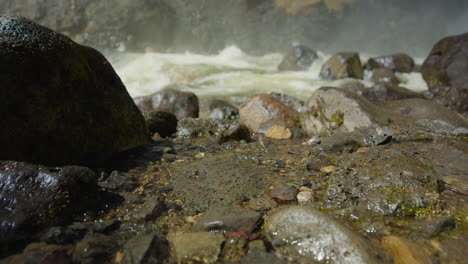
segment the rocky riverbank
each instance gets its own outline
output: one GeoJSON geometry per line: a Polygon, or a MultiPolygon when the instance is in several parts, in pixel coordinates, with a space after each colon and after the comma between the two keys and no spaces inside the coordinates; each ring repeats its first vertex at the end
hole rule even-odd
{"type": "MultiPolygon", "coordinates": [[[[324,87],[315,91],[306,102],[285,94],[271,93],[252,94],[241,106],[220,100],[201,100],[181,85],[173,85],[153,95],[133,99],[143,115],[132,102],[115,72],[101,54],[26,19],[0,16],[0,46],[2,77],[3,112],[7,113],[0,137],[4,145],[23,142],[36,147],[3,149],[2,159],[19,161],[0,161],[0,263],[447,263],[464,263],[468,241],[467,219],[468,169],[468,127],[466,107],[467,34],[446,38],[437,43],[420,69],[431,90],[420,94],[400,86],[395,73],[419,70],[412,58],[404,54],[385,55],[362,62],[358,53],[339,52],[322,65],[321,79],[350,79],[340,87],[324,87]],[[372,79],[374,86],[366,87],[352,79],[372,79]],[[41,69],[40,74],[22,67],[34,64],[41,69]],[[45,136],[36,140],[27,132],[45,136]]],[[[314,50],[303,46],[293,46],[278,70],[304,70],[314,59],[314,50]]]]}

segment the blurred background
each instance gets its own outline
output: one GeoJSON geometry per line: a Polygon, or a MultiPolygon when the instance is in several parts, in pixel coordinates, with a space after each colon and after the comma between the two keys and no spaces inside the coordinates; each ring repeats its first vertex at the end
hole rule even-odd
{"type": "Polygon", "coordinates": [[[326,52],[347,51],[354,50],[371,54],[380,54],[396,52],[405,52],[413,56],[425,57],[433,44],[442,37],[468,31],[468,1],[464,0],[289,0],[96,0],[1,0],[0,5],[0,13],[22,15],[67,35],[79,42],[102,50],[171,52],[217,53],[226,46],[235,45],[249,54],[258,55],[285,50],[291,43],[298,42],[326,52]]]}

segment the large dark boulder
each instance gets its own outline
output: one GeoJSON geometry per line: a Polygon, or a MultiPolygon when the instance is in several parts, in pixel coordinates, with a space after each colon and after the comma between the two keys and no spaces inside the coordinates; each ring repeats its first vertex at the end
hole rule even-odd
{"type": "Polygon", "coordinates": [[[150,137],[143,116],[133,102],[120,79],[104,56],[92,48],[79,45],[64,36],[24,18],[8,16],[0,16],[0,23],[0,112],[3,116],[0,120],[0,159],[18,160],[53,165],[71,164],[80,162],[92,156],[103,156],[147,143],[150,137]]]}
{"type": "Polygon", "coordinates": [[[74,216],[93,209],[98,193],[97,177],[94,172],[85,167],[74,166],[58,167],[47,167],[12,161],[0,161],[0,249],[0,257],[6,253],[15,242],[34,238],[35,231],[46,225],[62,224],[72,220],[74,216]]]}
{"type": "Polygon", "coordinates": [[[421,71],[423,77],[430,89],[447,86],[468,89],[468,33],[464,34],[445,38],[435,44],[422,66],[421,71]]]}
{"type": "Polygon", "coordinates": [[[153,111],[158,111],[167,112],[175,115],[179,119],[188,117],[195,118],[199,117],[199,101],[197,96],[192,92],[186,91],[187,87],[177,84],[172,84],[162,90],[150,95],[136,98],[134,100],[141,111],[145,113],[153,111]]]}

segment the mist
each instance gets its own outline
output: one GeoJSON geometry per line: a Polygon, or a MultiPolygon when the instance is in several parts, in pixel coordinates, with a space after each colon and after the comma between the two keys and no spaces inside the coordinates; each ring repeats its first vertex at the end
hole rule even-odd
{"type": "Polygon", "coordinates": [[[179,0],[120,0],[116,1],[106,0],[99,1],[87,0],[51,1],[3,0],[0,4],[0,13],[25,16],[66,35],[79,42],[103,50],[111,50],[139,52],[149,51],[162,52],[183,52],[187,51],[213,54],[230,45],[235,45],[248,53],[256,55],[286,51],[292,43],[298,42],[315,49],[327,52],[348,51],[357,51],[375,55],[399,52],[404,52],[416,57],[425,57],[436,42],[446,36],[468,32],[468,4],[466,0],[314,0],[179,0]]]}

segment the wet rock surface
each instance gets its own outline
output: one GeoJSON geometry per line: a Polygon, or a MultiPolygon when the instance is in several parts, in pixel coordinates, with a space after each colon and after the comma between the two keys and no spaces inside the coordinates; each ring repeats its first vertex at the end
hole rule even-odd
{"type": "Polygon", "coordinates": [[[214,206],[207,210],[198,223],[194,226],[194,231],[198,232],[205,231],[232,232],[253,232],[257,227],[259,223],[261,218],[261,214],[251,210],[240,208],[232,207],[228,207],[214,206]]]}
{"type": "Polygon", "coordinates": [[[423,93],[424,97],[436,103],[444,106],[454,111],[458,112],[462,114],[466,117],[468,116],[468,90],[460,87],[440,87],[438,88],[434,88],[423,93]]]}
{"type": "MultiPolygon", "coordinates": [[[[29,258],[42,259],[59,257],[81,263],[96,261],[115,261],[121,263],[199,262],[210,263],[229,261],[236,263],[308,263],[327,259],[336,263],[345,262],[349,258],[367,263],[385,263],[389,260],[440,261],[461,260],[464,253],[456,248],[467,241],[464,213],[468,208],[466,175],[468,160],[464,147],[467,143],[463,136],[445,132],[455,126],[430,120],[416,122],[406,130],[391,125],[392,140],[384,140],[382,127],[371,127],[337,135],[337,140],[342,137],[359,138],[373,138],[375,142],[350,148],[329,148],[328,137],[321,137],[321,141],[304,139],[270,140],[256,136],[245,142],[234,141],[220,142],[207,141],[205,137],[172,139],[172,153],[163,152],[144,165],[135,165],[127,172],[132,188],[119,187],[111,190],[126,199],[122,204],[109,205],[112,209],[92,220],[47,230],[41,238],[43,243],[3,260],[12,262],[29,258]],[[293,187],[286,197],[282,191],[270,198],[277,186],[293,187]],[[62,250],[47,244],[73,244],[74,251],[62,250]],[[262,220],[261,214],[267,214],[262,230],[259,226],[262,220]],[[209,230],[221,233],[194,232],[209,230]],[[334,244],[327,243],[329,238],[334,238],[334,244]]],[[[165,148],[164,142],[159,140],[153,147],[165,148]]]]}
{"type": "Polygon", "coordinates": [[[396,100],[412,98],[421,98],[422,96],[421,94],[410,90],[406,88],[388,83],[378,83],[369,88],[361,91],[361,95],[367,99],[373,102],[378,103],[383,103],[392,101],[396,100]]]}
{"type": "Polygon", "coordinates": [[[268,94],[258,94],[248,99],[240,108],[240,119],[251,129],[255,132],[265,133],[268,128],[276,122],[285,123],[291,126],[295,126],[299,120],[299,116],[298,112],[281,102],[280,100],[273,96],[268,94]]]}
{"type": "Polygon", "coordinates": [[[303,128],[308,135],[321,135],[326,133],[331,130],[339,129],[342,131],[351,132],[360,127],[367,127],[373,125],[384,124],[388,123],[385,112],[380,110],[377,106],[358,94],[349,91],[331,87],[324,87],[314,92],[307,102],[306,108],[306,112],[302,113],[301,118],[303,128]]]}
{"type": "Polygon", "coordinates": [[[210,119],[206,120],[202,119],[186,118],[180,120],[177,130],[177,137],[182,138],[210,137],[216,141],[220,143],[232,140],[236,141],[245,140],[249,140],[251,136],[250,131],[247,126],[237,120],[236,121],[220,120],[210,119]]]}
{"type": "Polygon", "coordinates": [[[210,114],[210,118],[215,119],[221,119],[234,120],[239,118],[239,109],[235,106],[225,101],[221,100],[212,100],[209,105],[210,114]]]}
{"type": "Polygon", "coordinates": [[[467,53],[468,45],[468,35],[466,32],[465,34],[448,37],[441,40],[435,44],[423,64],[421,70],[422,75],[430,89],[449,86],[450,87],[455,87],[463,89],[468,89],[468,76],[465,74],[468,68],[468,57],[467,53]]]}
{"type": "Polygon", "coordinates": [[[98,194],[97,178],[93,171],[85,167],[71,166],[53,168],[12,161],[0,161],[0,199],[1,203],[0,214],[0,244],[6,248],[8,243],[20,241],[34,237],[38,230],[48,224],[60,224],[70,222],[76,216],[96,207],[96,201],[98,194]]]}
{"type": "Polygon", "coordinates": [[[209,232],[197,232],[195,233],[189,233],[177,235],[171,240],[175,253],[177,263],[215,263],[221,250],[221,244],[224,240],[223,235],[209,232]]]}
{"type": "Polygon", "coordinates": [[[243,200],[251,198],[261,193],[263,185],[263,174],[261,169],[256,167],[248,161],[241,159],[235,155],[218,155],[193,162],[186,167],[179,168],[171,172],[173,176],[172,182],[176,190],[176,195],[181,199],[189,213],[194,214],[207,209],[213,205],[230,205],[243,200]]]}
{"type": "Polygon", "coordinates": [[[195,118],[199,116],[199,103],[198,98],[193,92],[185,91],[186,87],[180,85],[174,84],[176,85],[170,85],[164,89],[149,96],[135,98],[134,100],[136,104],[142,112],[149,112],[153,111],[166,112],[173,114],[179,119],[189,117],[195,118]]]}
{"type": "Polygon", "coordinates": [[[394,54],[377,57],[371,58],[367,61],[366,67],[371,70],[380,68],[384,68],[390,70],[394,72],[401,72],[408,73],[412,71],[415,65],[414,60],[409,55],[400,53],[401,54],[394,54]]]}
{"type": "Polygon", "coordinates": [[[394,116],[393,121],[403,127],[413,123],[418,120],[421,119],[442,120],[456,127],[467,127],[467,120],[457,113],[452,111],[433,102],[427,100],[416,98],[411,99],[397,100],[398,101],[389,102],[386,106],[390,113],[394,116]]]}
{"type": "Polygon", "coordinates": [[[284,55],[283,59],[278,66],[278,70],[283,71],[306,71],[318,57],[317,52],[312,49],[306,46],[298,44],[294,44],[292,48],[284,55]]]}
{"type": "Polygon", "coordinates": [[[153,135],[156,133],[163,138],[169,137],[175,133],[177,129],[178,123],[177,117],[173,114],[166,112],[154,111],[145,114],[145,119],[147,123],[150,134],[153,135]]]}
{"type": "Polygon", "coordinates": [[[311,262],[329,261],[333,263],[390,263],[388,258],[384,255],[379,255],[379,250],[375,248],[367,241],[357,233],[355,233],[343,225],[333,220],[321,212],[311,207],[292,206],[280,208],[271,212],[266,219],[265,231],[277,251],[290,261],[311,262]]]}
{"type": "Polygon", "coordinates": [[[159,234],[155,233],[151,233],[136,236],[125,243],[124,248],[123,254],[124,258],[120,263],[129,264],[159,263],[162,263],[168,258],[169,254],[169,246],[168,241],[159,237],[159,234]]]}
{"type": "Polygon", "coordinates": [[[400,82],[396,76],[390,69],[384,68],[378,68],[370,71],[371,72],[366,72],[365,77],[365,79],[369,80],[375,83],[386,83],[397,86],[400,82]]]}
{"type": "Polygon", "coordinates": [[[114,253],[118,247],[118,240],[114,237],[108,235],[88,233],[81,241],[76,244],[75,250],[72,258],[73,262],[90,264],[95,263],[103,263],[111,261],[113,257],[114,253]]]}
{"type": "Polygon", "coordinates": [[[320,72],[320,78],[327,80],[334,80],[339,79],[350,78],[363,79],[364,75],[362,67],[360,58],[358,53],[348,52],[342,52],[334,55],[326,62],[324,63],[320,72]]]}
{"type": "Polygon", "coordinates": [[[1,146],[0,158],[40,163],[50,165],[79,164],[87,159],[97,156],[104,156],[148,143],[149,139],[146,125],[142,116],[132,101],[122,82],[104,56],[94,49],[77,44],[65,36],[52,31],[24,18],[5,16],[1,16],[0,52],[2,59],[0,65],[2,76],[0,85],[3,100],[0,109],[4,116],[0,121],[1,126],[0,137],[1,146]]]}

